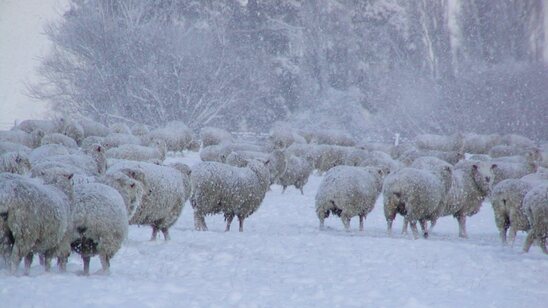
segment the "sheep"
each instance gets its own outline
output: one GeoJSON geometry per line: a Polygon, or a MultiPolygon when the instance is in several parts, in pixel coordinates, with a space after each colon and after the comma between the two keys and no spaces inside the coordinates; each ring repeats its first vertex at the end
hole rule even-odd
{"type": "Polygon", "coordinates": [[[492,162],[497,164],[498,168],[494,170],[495,176],[494,184],[496,184],[503,180],[508,179],[515,178],[520,178],[528,174],[535,173],[538,169],[538,162],[527,158],[524,161],[518,162],[511,160],[506,160],[502,158],[492,160],[492,162]]]}
{"type": "Polygon", "coordinates": [[[306,159],[311,165],[314,169],[318,169],[320,165],[321,161],[321,150],[322,146],[306,144],[297,144],[295,143],[287,148],[286,153],[300,157],[306,159]]]}
{"type": "Polygon", "coordinates": [[[29,159],[27,155],[23,153],[17,152],[8,152],[0,155],[0,172],[13,173],[23,175],[27,174],[31,169],[31,164],[29,159]]]}
{"type": "Polygon", "coordinates": [[[287,148],[298,140],[302,143],[306,143],[306,140],[300,139],[300,136],[294,133],[291,127],[288,127],[284,124],[279,123],[273,127],[267,139],[267,146],[270,150],[279,149],[283,150],[287,148]]]}
{"type": "Polygon", "coordinates": [[[526,238],[523,250],[524,252],[528,252],[535,239],[538,239],[541,248],[544,253],[548,255],[548,250],[546,246],[546,240],[548,236],[548,183],[544,183],[533,188],[525,195],[523,202],[523,207],[524,209],[531,227],[526,238]]]}
{"type": "Polygon", "coordinates": [[[93,136],[89,136],[85,138],[84,138],[81,143],[80,146],[82,149],[86,149],[93,145],[94,144],[103,144],[104,142],[104,137],[93,136]]]}
{"type": "Polygon", "coordinates": [[[246,167],[248,162],[248,160],[240,153],[236,152],[232,152],[226,157],[225,162],[227,164],[237,167],[246,167]]]}
{"type": "Polygon", "coordinates": [[[518,179],[508,179],[503,181],[502,181],[494,186],[490,196],[495,218],[495,222],[499,231],[500,237],[503,244],[507,244],[507,231],[510,227],[510,243],[513,244],[516,236],[517,231],[526,231],[530,228],[529,223],[522,207],[522,201],[526,194],[534,185],[526,181],[518,179]]]}
{"type": "Polygon", "coordinates": [[[501,144],[506,145],[519,147],[524,148],[532,148],[536,147],[536,144],[530,139],[526,137],[520,135],[514,134],[507,134],[501,137],[501,144]]]}
{"type": "Polygon", "coordinates": [[[218,144],[220,145],[213,145],[205,147],[202,148],[199,154],[202,161],[208,161],[225,162],[228,156],[232,151],[223,144],[218,144]]]}
{"type": "Polygon", "coordinates": [[[413,168],[404,168],[396,172],[390,174],[385,178],[382,191],[384,199],[384,211],[387,222],[387,233],[391,234],[393,220],[398,212],[405,217],[405,221],[410,223],[414,238],[418,239],[417,221],[420,223],[424,238],[428,238],[429,234],[426,220],[430,220],[434,225],[443,210],[443,200],[444,188],[442,183],[439,178],[429,171],[413,168]]]}
{"type": "Polygon", "coordinates": [[[498,168],[497,164],[492,164],[488,162],[474,161],[467,160],[459,162],[454,168],[453,171],[451,187],[446,196],[445,203],[443,210],[442,216],[453,215],[457,220],[459,224],[459,236],[463,238],[467,238],[466,225],[466,216],[471,216],[477,213],[480,209],[482,203],[489,194],[491,190],[495,176],[494,171],[498,168]]]}
{"type": "Polygon", "coordinates": [[[4,141],[0,141],[0,154],[2,154],[8,152],[21,152],[26,154],[30,154],[31,150],[32,149],[24,145],[17,143],[10,142],[4,141]]]}
{"type": "Polygon", "coordinates": [[[118,191],[106,185],[98,183],[92,183],[88,184],[74,185],[74,199],[71,203],[72,230],[69,230],[70,234],[70,241],[72,250],[80,254],[83,261],[84,271],[85,276],[89,274],[90,258],[95,255],[99,255],[103,273],[108,273],[110,266],[110,260],[120,248],[128,233],[128,213],[122,197],[118,191]]]}
{"type": "Polygon", "coordinates": [[[196,230],[207,230],[207,226],[205,222],[205,215],[223,213],[227,222],[225,231],[229,231],[231,223],[234,217],[237,216],[239,220],[239,231],[243,233],[243,228],[244,220],[258,209],[270,185],[270,175],[267,166],[262,162],[251,160],[245,168],[236,167],[216,162],[202,162],[193,168],[191,176],[192,193],[191,204],[194,210],[194,221],[196,230]]]}
{"type": "Polygon", "coordinates": [[[68,148],[77,148],[78,146],[77,142],[71,138],[65,135],[58,133],[54,133],[52,134],[48,134],[43,137],[41,141],[41,145],[54,144],[60,144],[68,148]]]}
{"type": "Polygon", "coordinates": [[[164,127],[154,129],[150,133],[146,135],[145,141],[149,141],[155,139],[161,139],[165,141],[167,145],[167,149],[170,151],[182,151],[188,148],[189,145],[192,140],[192,133],[190,129],[183,123],[179,121],[172,121],[167,123],[164,127]]]}
{"type": "Polygon", "coordinates": [[[278,179],[276,183],[281,185],[283,189],[282,192],[285,192],[286,188],[291,185],[295,186],[295,188],[300,190],[301,194],[304,195],[303,189],[307,182],[309,177],[313,170],[312,166],[307,160],[290,154],[287,158],[287,165],[285,171],[278,179]]]}
{"type": "Polygon", "coordinates": [[[72,154],[66,155],[56,155],[45,157],[41,159],[34,164],[38,165],[36,166],[48,163],[58,163],[72,166],[77,169],[82,170],[84,174],[93,175],[97,175],[104,174],[106,169],[107,162],[104,149],[101,145],[95,144],[93,147],[87,150],[88,155],[81,153],[72,154]]]}
{"type": "Polygon", "coordinates": [[[402,154],[398,159],[407,165],[411,165],[414,160],[420,157],[427,156],[431,156],[436,157],[454,165],[459,161],[465,158],[464,153],[460,151],[443,151],[424,149],[411,149],[402,154]]]}
{"type": "Polygon", "coordinates": [[[73,140],[78,144],[81,144],[82,141],[85,137],[84,132],[84,128],[77,122],[73,121],[69,121],[64,127],[62,131],[62,133],[73,140]]]}
{"type": "MultiPolygon", "coordinates": [[[[311,132],[312,136],[310,139],[309,143],[330,145],[343,146],[355,146],[356,142],[354,138],[346,132],[337,130],[316,130],[311,132]]],[[[303,135],[305,138],[307,137],[303,135]]]]}
{"type": "Polygon", "coordinates": [[[14,128],[14,129],[23,131],[29,133],[31,133],[36,130],[40,130],[46,133],[50,133],[59,132],[59,123],[51,120],[38,120],[31,119],[27,120],[24,120],[18,124],[14,128]]]}
{"type": "Polygon", "coordinates": [[[480,135],[472,133],[464,134],[463,148],[463,152],[467,153],[480,154],[487,154],[491,148],[499,144],[501,140],[501,136],[497,134],[484,135],[480,135]]]}
{"type": "Polygon", "coordinates": [[[538,184],[543,182],[544,181],[548,181],[548,170],[546,169],[539,168],[537,172],[526,175],[520,178],[523,181],[525,181],[532,184],[538,184]]]}
{"type": "Polygon", "coordinates": [[[126,134],[112,133],[104,137],[102,142],[101,143],[105,148],[107,150],[111,148],[118,147],[121,145],[126,144],[130,144],[141,145],[142,143],[141,139],[138,137],[132,135],[126,134]]]}
{"type": "Polygon", "coordinates": [[[370,152],[359,148],[354,148],[349,150],[345,158],[344,165],[353,166],[359,166],[362,162],[368,158],[369,153],[370,152]]]}
{"type": "Polygon", "coordinates": [[[32,150],[29,155],[29,160],[33,163],[39,162],[41,160],[46,157],[57,155],[68,155],[70,154],[67,148],[62,145],[58,144],[46,144],[48,145],[43,145],[32,150]]]}
{"type": "Polygon", "coordinates": [[[0,141],[20,144],[30,148],[35,148],[39,146],[41,140],[45,134],[43,130],[37,129],[30,133],[25,132],[20,130],[6,131],[0,131],[0,141]]]}
{"type": "Polygon", "coordinates": [[[250,160],[258,160],[264,162],[269,162],[268,166],[271,178],[269,183],[273,184],[278,181],[279,177],[286,171],[287,165],[287,159],[283,151],[279,150],[275,150],[271,153],[267,154],[267,153],[248,151],[243,151],[233,152],[229,155],[227,157],[225,161],[228,164],[239,167],[245,167],[250,160]]]}
{"type": "Polygon", "coordinates": [[[379,151],[370,151],[363,161],[360,162],[359,166],[365,167],[366,166],[378,167],[382,169],[385,174],[389,174],[389,173],[397,171],[403,167],[402,163],[393,159],[386,153],[379,151]]]}
{"type": "Polygon", "coordinates": [[[201,142],[194,137],[193,138],[189,144],[188,146],[188,150],[194,152],[199,152],[201,147],[201,142]]]}
{"type": "Polygon", "coordinates": [[[123,123],[113,123],[113,124],[109,126],[111,132],[116,133],[132,135],[132,131],[127,124],[123,123]]]}
{"type": "Polygon", "coordinates": [[[131,134],[135,136],[143,136],[147,135],[150,131],[150,130],[148,126],[142,123],[137,123],[131,127],[131,134]]]}
{"type": "Polygon", "coordinates": [[[391,154],[394,146],[391,144],[376,142],[365,142],[360,144],[359,145],[358,143],[357,148],[362,149],[368,151],[378,151],[383,152],[387,154],[391,154]]]}
{"type": "Polygon", "coordinates": [[[462,134],[456,134],[449,136],[429,134],[422,134],[415,137],[415,145],[420,149],[424,150],[428,150],[445,151],[443,152],[452,151],[461,151],[464,143],[464,139],[462,134]]]}
{"type": "Polygon", "coordinates": [[[315,203],[316,213],[319,219],[320,224],[319,226],[320,230],[324,230],[324,219],[332,213],[340,217],[346,231],[350,231],[350,221],[352,217],[359,216],[359,230],[364,231],[364,221],[368,213],[372,211],[379,192],[382,172],[379,168],[366,168],[346,166],[337,166],[329,170],[322,181],[315,198],[315,203]]]}
{"type": "Polygon", "coordinates": [[[50,262],[66,232],[69,221],[69,205],[67,197],[63,192],[53,186],[40,184],[35,180],[4,173],[0,177],[0,224],[4,226],[0,228],[4,233],[3,237],[7,236],[10,240],[9,251],[4,253],[10,253],[9,261],[11,272],[15,274],[22,258],[25,258],[25,268],[24,273],[28,275],[32,261],[34,252],[45,256],[46,271],[50,270],[50,262]]]}
{"type": "Polygon", "coordinates": [[[153,147],[142,146],[133,144],[129,144],[121,145],[118,147],[107,150],[106,153],[107,158],[123,159],[127,160],[142,161],[156,160],[156,159],[161,161],[165,160],[167,151],[166,144],[164,141],[159,139],[160,140],[153,140],[152,143],[153,147]]]}
{"type": "Polygon", "coordinates": [[[158,231],[162,232],[165,240],[170,240],[169,228],[176,222],[182,211],[185,202],[188,198],[188,181],[182,173],[170,167],[161,166],[145,162],[125,161],[120,161],[107,169],[107,174],[111,174],[114,172],[121,172],[136,180],[140,181],[147,192],[144,196],[140,206],[129,222],[130,224],[143,225],[150,225],[152,228],[152,233],[151,240],[156,240],[158,231]]]}
{"type": "Polygon", "coordinates": [[[122,197],[125,205],[128,217],[128,223],[132,218],[141,204],[143,198],[145,194],[145,190],[141,181],[131,178],[125,174],[121,172],[111,172],[113,173],[106,174],[98,179],[98,182],[109,186],[117,190],[122,197]]]}
{"type": "Polygon", "coordinates": [[[345,162],[348,154],[352,148],[334,145],[320,145],[319,147],[320,155],[321,159],[319,164],[318,169],[320,172],[325,172],[332,168],[336,166],[343,165],[345,162]]]}
{"type": "Polygon", "coordinates": [[[524,155],[528,153],[535,152],[540,158],[540,151],[539,149],[534,147],[530,148],[526,147],[519,147],[507,145],[498,145],[493,147],[489,150],[488,155],[494,158],[509,156],[524,155]]]}
{"type": "Polygon", "coordinates": [[[212,127],[205,127],[200,130],[200,135],[202,142],[202,147],[206,147],[212,145],[217,145],[223,143],[229,143],[233,142],[232,135],[227,131],[223,129],[212,127]]]}
{"type": "Polygon", "coordinates": [[[101,137],[105,137],[111,133],[110,129],[104,125],[98,122],[86,118],[82,118],[77,122],[82,126],[84,133],[84,138],[92,136],[101,137]]]}

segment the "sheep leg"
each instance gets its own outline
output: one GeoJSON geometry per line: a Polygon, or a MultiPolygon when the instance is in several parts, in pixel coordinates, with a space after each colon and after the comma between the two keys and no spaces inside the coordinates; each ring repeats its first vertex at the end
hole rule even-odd
{"type": "Polygon", "coordinates": [[[387,235],[391,236],[392,235],[392,231],[393,219],[387,219],[387,235]]]}
{"type": "Polygon", "coordinates": [[[320,230],[324,230],[325,228],[324,223],[325,217],[325,213],[324,211],[320,211],[317,213],[319,220],[319,228],[320,230]]]}
{"type": "Polygon", "coordinates": [[[499,230],[499,234],[501,241],[503,245],[507,244],[507,232],[509,225],[508,219],[504,215],[500,214],[499,215],[497,211],[495,211],[495,221],[497,226],[499,230]]]}
{"type": "Polygon", "coordinates": [[[457,218],[459,225],[459,237],[464,238],[468,238],[466,230],[466,215],[462,214],[461,214],[457,216],[457,218]]]}
{"type": "Polygon", "coordinates": [[[226,214],[225,217],[227,225],[226,223],[225,233],[226,232],[230,231],[230,227],[234,217],[234,214],[226,214]]]}
{"type": "Polygon", "coordinates": [[[417,226],[417,222],[415,221],[411,221],[410,223],[409,221],[410,225],[413,235],[414,239],[418,239],[419,237],[418,229],[417,226]]]}
{"type": "Polygon", "coordinates": [[[208,230],[207,226],[205,222],[205,218],[201,215],[195,211],[194,214],[194,219],[195,229],[198,231],[206,231],[208,230]]]}
{"type": "Polygon", "coordinates": [[[66,272],[68,260],[68,257],[62,256],[64,257],[59,257],[57,262],[58,266],[60,272],[66,272]]]}
{"type": "Polygon", "coordinates": [[[10,256],[11,269],[11,273],[14,274],[16,273],[22,258],[20,255],[20,251],[21,249],[15,244],[14,244],[12,249],[11,258],[10,256]]]}
{"type": "Polygon", "coordinates": [[[344,226],[346,232],[349,232],[350,230],[350,217],[342,213],[341,214],[341,220],[344,226]]]}
{"type": "Polygon", "coordinates": [[[364,231],[364,223],[365,215],[361,214],[359,216],[359,231],[364,231]]]}
{"type": "Polygon", "coordinates": [[[407,235],[408,233],[408,225],[409,223],[407,219],[405,217],[404,220],[401,233],[403,235],[407,235]]]}
{"type": "Polygon", "coordinates": [[[167,227],[165,227],[160,229],[164,236],[164,240],[166,241],[170,240],[170,236],[169,231],[167,227]]]}
{"type": "Polygon", "coordinates": [[[30,271],[30,268],[32,264],[34,254],[32,252],[28,254],[27,254],[24,259],[24,273],[25,275],[29,275],[30,271]]]}
{"type": "Polygon", "coordinates": [[[50,255],[46,255],[44,259],[44,267],[46,272],[50,272],[51,268],[51,264],[52,256],[50,255]]]}
{"type": "Polygon", "coordinates": [[[106,255],[101,254],[100,256],[100,260],[102,268],[103,273],[109,273],[110,265],[110,257],[106,255]]]}
{"type": "Polygon", "coordinates": [[[285,186],[281,186],[283,187],[282,192],[282,194],[285,193],[287,186],[283,185],[285,186]]]}
{"type": "Polygon", "coordinates": [[[152,234],[150,240],[151,241],[155,241],[157,237],[158,229],[159,228],[153,225],[151,226],[152,228],[152,234]]]}
{"type": "Polygon", "coordinates": [[[525,245],[524,243],[523,251],[527,253],[529,250],[534,241],[535,237],[534,232],[533,230],[530,230],[526,238],[525,245]]]}
{"type": "Polygon", "coordinates": [[[299,189],[301,193],[301,195],[304,195],[303,187],[300,187],[299,189]]]}
{"type": "Polygon", "coordinates": [[[89,275],[90,259],[90,257],[88,256],[82,256],[83,261],[84,265],[83,275],[89,275]]]}
{"type": "Polygon", "coordinates": [[[39,263],[41,266],[45,266],[45,256],[41,254],[39,256],[39,263]]]}
{"type": "Polygon", "coordinates": [[[546,245],[546,237],[544,237],[539,240],[539,242],[540,246],[544,254],[548,254],[548,249],[546,245]]]}
{"type": "Polygon", "coordinates": [[[517,234],[517,229],[513,226],[511,226],[510,228],[509,237],[509,241],[512,248],[517,234]]]}
{"type": "Polygon", "coordinates": [[[432,233],[432,231],[437,222],[437,219],[432,219],[431,222],[429,233],[432,233]]]}
{"type": "Polygon", "coordinates": [[[239,223],[239,232],[243,232],[243,228],[244,220],[245,219],[244,216],[238,215],[239,223]]]}
{"type": "Polygon", "coordinates": [[[422,232],[423,232],[423,236],[426,240],[428,238],[429,234],[427,226],[427,221],[423,219],[422,219],[420,220],[419,220],[422,232]]]}

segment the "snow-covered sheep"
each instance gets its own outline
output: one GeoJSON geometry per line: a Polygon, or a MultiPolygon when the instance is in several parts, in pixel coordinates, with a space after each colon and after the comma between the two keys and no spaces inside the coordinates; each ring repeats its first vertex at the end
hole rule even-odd
{"type": "Polygon", "coordinates": [[[228,164],[239,167],[245,167],[250,160],[256,160],[260,161],[264,163],[268,162],[268,166],[271,180],[271,184],[275,183],[282,174],[286,171],[287,165],[287,159],[283,151],[279,150],[275,150],[270,153],[257,152],[253,151],[243,151],[233,152],[227,156],[225,162],[228,164]]]}
{"type": "Polygon", "coordinates": [[[248,162],[248,158],[247,160],[241,153],[236,152],[232,152],[226,157],[225,162],[227,164],[237,167],[246,167],[248,162]]]}
{"type": "Polygon", "coordinates": [[[532,148],[536,147],[536,146],[535,142],[528,138],[524,136],[516,134],[507,134],[501,137],[501,144],[512,146],[514,146],[524,148],[532,148]]]}
{"type": "Polygon", "coordinates": [[[27,155],[23,153],[19,152],[8,152],[0,155],[0,173],[5,172],[23,175],[27,174],[31,169],[31,164],[29,159],[27,155]]]}
{"type": "Polygon", "coordinates": [[[167,151],[166,144],[163,140],[157,139],[159,140],[152,140],[151,147],[132,144],[121,145],[118,147],[107,150],[106,153],[107,158],[121,159],[139,161],[144,161],[157,160],[161,161],[165,160],[167,151]]]}
{"type": "Polygon", "coordinates": [[[452,179],[453,166],[449,163],[436,157],[426,156],[416,159],[409,167],[413,168],[430,171],[443,183],[444,189],[444,198],[447,193],[451,187],[452,179]]]}
{"type": "Polygon", "coordinates": [[[286,153],[289,155],[294,155],[298,157],[306,159],[310,163],[314,169],[318,169],[321,162],[321,146],[308,144],[299,144],[295,143],[287,148],[286,153]]]}
{"type": "Polygon", "coordinates": [[[324,229],[324,220],[332,213],[340,217],[346,231],[349,231],[351,218],[355,216],[359,216],[359,230],[363,232],[364,226],[364,221],[368,213],[372,211],[379,192],[380,177],[382,177],[382,171],[377,168],[367,168],[347,166],[337,166],[329,170],[322,181],[315,198],[315,204],[316,212],[320,222],[320,230],[324,229]]]}
{"type": "Polygon", "coordinates": [[[121,172],[111,172],[113,173],[106,174],[98,179],[99,183],[105,184],[117,190],[122,197],[125,204],[129,222],[140,206],[143,198],[146,192],[141,181],[131,178],[125,174],[121,172]]]}
{"type": "Polygon", "coordinates": [[[77,144],[81,144],[82,140],[85,138],[84,131],[83,127],[77,122],[73,120],[74,121],[69,121],[64,127],[62,131],[63,134],[69,137],[74,140],[77,144]]]}
{"type": "Polygon", "coordinates": [[[311,132],[312,136],[309,143],[320,144],[332,145],[341,146],[347,146],[347,147],[356,145],[356,141],[351,135],[346,132],[338,130],[315,130],[311,132]]]}
{"type": "Polygon", "coordinates": [[[100,123],[86,118],[82,118],[77,122],[82,126],[84,133],[84,138],[90,136],[105,137],[111,133],[110,129],[104,125],[100,123]]]}
{"type": "Polygon", "coordinates": [[[217,145],[212,145],[205,147],[202,148],[199,154],[202,161],[208,161],[225,162],[228,155],[232,152],[229,148],[224,145],[226,144],[219,144],[217,145]]]}
{"type": "Polygon", "coordinates": [[[68,155],[70,154],[68,150],[65,146],[58,144],[46,144],[48,145],[43,145],[32,150],[29,155],[29,161],[30,159],[31,163],[35,163],[38,162],[46,157],[57,155],[68,155]]]}
{"type": "Polygon", "coordinates": [[[352,148],[353,147],[347,147],[335,145],[319,145],[320,157],[320,162],[318,168],[319,172],[325,172],[332,168],[336,166],[343,165],[345,162],[347,156],[352,148]]]}
{"type": "MultiPolygon", "coordinates": [[[[101,143],[105,148],[107,150],[116,147],[118,147],[124,144],[130,144],[141,145],[142,143],[141,139],[139,137],[128,134],[127,134],[112,133],[103,138],[103,139],[101,143]]],[[[153,139],[148,139],[151,140],[153,139]]]]}
{"type": "Polygon", "coordinates": [[[103,147],[97,144],[87,150],[86,154],[82,153],[78,153],[66,155],[56,155],[45,157],[37,161],[33,167],[33,169],[38,166],[49,163],[59,163],[72,166],[77,169],[81,170],[84,174],[93,175],[97,175],[104,174],[107,162],[103,147]]]}
{"type": "Polygon", "coordinates": [[[94,136],[89,136],[85,138],[84,138],[81,143],[80,146],[82,149],[86,149],[93,145],[94,144],[103,144],[104,140],[104,137],[94,136]]]}
{"type": "Polygon", "coordinates": [[[49,120],[45,120],[27,119],[29,120],[24,120],[18,124],[16,126],[14,129],[21,130],[25,132],[30,133],[36,130],[40,130],[46,133],[50,133],[59,132],[59,124],[55,121],[49,120]]]}
{"type": "Polygon", "coordinates": [[[194,216],[195,228],[198,230],[207,230],[207,226],[205,222],[205,216],[212,214],[223,213],[227,222],[226,231],[229,231],[231,223],[234,217],[237,216],[239,220],[239,231],[242,232],[244,220],[258,209],[270,185],[270,175],[267,167],[263,162],[251,160],[245,168],[236,167],[216,162],[202,162],[193,168],[191,176],[192,191],[191,204],[194,210],[194,216]]]}
{"type": "Polygon", "coordinates": [[[385,217],[387,221],[387,232],[391,235],[393,220],[398,213],[404,216],[406,221],[410,223],[414,238],[417,239],[419,235],[417,227],[417,222],[419,222],[425,238],[429,236],[427,222],[429,219],[434,225],[443,210],[443,199],[444,189],[443,184],[438,177],[429,171],[413,168],[404,168],[396,172],[389,174],[385,179],[383,185],[384,209],[385,217]]]}
{"type": "Polygon", "coordinates": [[[501,136],[497,134],[483,135],[472,133],[464,134],[463,150],[465,153],[480,154],[487,154],[491,148],[497,145],[501,142],[501,136]]]}
{"type": "Polygon", "coordinates": [[[132,131],[127,124],[119,122],[120,123],[114,123],[109,126],[110,130],[114,133],[127,134],[131,135],[132,133],[132,131]]]}
{"type": "Polygon", "coordinates": [[[49,270],[50,262],[66,232],[69,220],[69,203],[66,195],[55,187],[41,184],[35,180],[11,174],[2,173],[0,177],[0,226],[4,233],[2,237],[10,238],[10,252],[3,252],[10,254],[9,262],[12,274],[16,272],[22,258],[25,258],[25,274],[29,273],[34,253],[39,253],[45,257],[46,270],[49,270]]]}
{"type": "Polygon", "coordinates": [[[182,211],[185,202],[189,196],[185,193],[189,191],[187,187],[188,182],[184,177],[183,173],[170,167],[161,166],[145,162],[125,161],[121,161],[108,168],[107,175],[116,172],[121,172],[141,182],[145,190],[146,194],[144,195],[140,206],[130,220],[130,224],[143,225],[150,225],[152,228],[152,233],[151,240],[155,240],[159,230],[163,233],[165,239],[169,241],[169,228],[176,222],[182,211]]]}
{"type": "Polygon", "coordinates": [[[293,185],[297,189],[304,195],[303,189],[307,182],[309,177],[313,170],[312,166],[306,159],[293,155],[289,155],[286,160],[287,164],[285,171],[278,179],[276,183],[281,185],[284,193],[287,187],[293,185]]]}
{"type": "Polygon", "coordinates": [[[227,131],[223,129],[212,127],[203,127],[200,132],[200,136],[202,143],[202,147],[206,147],[212,145],[217,145],[223,143],[228,143],[233,142],[232,135],[227,131]]]}
{"type": "Polygon", "coordinates": [[[386,153],[379,151],[370,151],[365,159],[360,162],[359,166],[365,167],[366,166],[378,167],[382,169],[385,174],[390,174],[388,173],[394,172],[402,168],[403,168],[403,164],[400,162],[391,158],[391,156],[386,153]]]}
{"type": "Polygon", "coordinates": [[[70,241],[72,250],[80,254],[83,260],[84,266],[84,274],[89,274],[89,270],[90,258],[95,255],[99,255],[103,272],[109,272],[110,260],[120,248],[128,233],[128,215],[125,203],[122,197],[118,191],[106,185],[98,183],[74,185],[74,198],[71,204],[71,219],[72,225],[70,237],[70,241]]]}
{"type": "Polygon", "coordinates": [[[548,250],[546,244],[546,240],[548,236],[548,182],[537,186],[530,190],[525,196],[523,202],[523,207],[524,209],[531,227],[529,231],[523,248],[524,252],[528,252],[535,239],[537,239],[543,252],[548,255],[548,250]]]}
{"type": "Polygon", "coordinates": [[[498,145],[493,147],[489,150],[488,155],[494,158],[504,157],[508,156],[525,155],[529,153],[535,152],[537,156],[539,156],[540,159],[540,151],[539,149],[534,147],[530,148],[526,147],[520,147],[508,145],[498,145]]]}
{"type": "Polygon", "coordinates": [[[149,127],[145,124],[141,123],[137,123],[131,127],[131,134],[133,134],[135,136],[143,136],[147,135],[150,131],[149,127]]]}
{"type": "Polygon", "coordinates": [[[401,156],[405,153],[411,150],[417,150],[417,147],[413,144],[415,143],[407,142],[403,142],[393,146],[390,152],[391,157],[394,159],[400,159],[401,156]]]}
{"type": "Polygon", "coordinates": [[[20,144],[30,148],[35,148],[39,146],[42,138],[44,137],[45,133],[44,131],[38,129],[30,133],[25,132],[20,130],[4,131],[0,131],[0,141],[20,144]]]}
{"type": "Polygon", "coordinates": [[[403,162],[404,164],[409,165],[416,159],[420,157],[427,156],[431,156],[436,157],[454,165],[459,161],[465,158],[464,153],[460,151],[443,151],[424,149],[412,149],[407,151],[400,156],[399,160],[403,162]]]}
{"type": "Polygon", "coordinates": [[[360,166],[362,162],[363,161],[367,159],[369,155],[369,151],[361,149],[362,148],[352,148],[348,150],[348,151],[345,158],[344,165],[353,166],[360,166]]]}
{"type": "Polygon", "coordinates": [[[467,239],[466,224],[466,217],[471,216],[479,212],[482,203],[490,192],[494,181],[496,177],[493,171],[498,168],[497,164],[493,164],[486,162],[466,160],[460,162],[454,167],[453,171],[451,187],[445,199],[442,216],[452,215],[456,218],[459,224],[459,236],[467,239]]]}
{"type": "Polygon", "coordinates": [[[73,139],[65,135],[58,133],[51,133],[53,134],[48,134],[43,137],[41,141],[41,145],[54,144],[59,144],[64,146],[68,148],[77,148],[78,146],[77,142],[73,139]]]}
{"type": "Polygon", "coordinates": [[[452,151],[461,151],[463,147],[464,139],[462,134],[456,134],[448,136],[442,135],[426,134],[422,134],[415,137],[415,145],[420,149],[424,150],[428,150],[445,151],[443,152],[452,151]]]}
{"type": "Polygon", "coordinates": [[[182,122],[178,121],[172,121],[167,123],[164,127],[154,129],[147,134],[144,141],[150,141],[154,139],[160,139],[165,141],[169,151],[182,151],[189,148],[188,147],[193,139],[192,131],[182,122]]]}
{"type": "Polygon", "coordinates": [[[394,145],[386,143],[376,142],[362,142],[364,143],[360,143],[355,147],[368,151],[379,151],[383,152],[387,154],[391,154],[393,150],[394,145]]]}
{"type": "Polygon", "coordinates": [[[8,152],[21,152],[29,155],[32,149],[24,145],[17,143],[10,142],[4,141],[0,141],[0,154],[2,154],[8,152]]]}
{"type": "Polygon", "coordinates": [[[523,161],[517,162],[511,159],[507,160],[503,158],[493,159],[492,162],[497,164],[498,167],[493,171],[495,175],[494,184],[496,184],[506,179],[517,179],[529,174],[534,173],[539,169],[538,161],[527,159],[523,161]]]}
{"type": "Polygon", "coordinates": [[[529,174],[520,178],[523,181],[525,181],[534,185],[542,183],[544,181],[548,181],[548,170],[546,169],[539,168],[537,172],[529,174]]]}
{"type": "Polygon", "coordinates": [[[296,142],[302,143],[306,143],[306,140],[301,136],[295,133],[291,127],[286,124],[281,124],[279,123],[273,127],[267,139],[267,146],[269,150],[279,149],[282,150],[286,149],[292,144],[296,142]]]}
{"type": "Polygon", "coordinates": [[[529,230],[530,226],[522,206],[523,199],[527,193],[534,185],[526,181],[518,179],[507,179],[495,185],[491,193],[490,198],[494,213],[496,226],[499,230],[500,237],[503,244],[507,244],[507,230],[510,229],[510,243],[513,243],[515,239],[517,231],[525,231],[529,230]]]}

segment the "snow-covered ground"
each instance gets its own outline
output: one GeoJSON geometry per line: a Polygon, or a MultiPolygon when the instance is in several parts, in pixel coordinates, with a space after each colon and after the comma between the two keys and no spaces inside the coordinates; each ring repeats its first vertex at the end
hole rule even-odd
{"type": "Polygon", "coordinates": [[[27,96],[25,83],[36,81],[36,69],[40,62],[40,57],[44,56],[48,49],[50,44],[43,32],[43,28],[46,23],[55,20],[67,6],[69,0],[0,0],[0,129],[8,129],[17,121],[32,118],[43,118],[47,112],[47,104],[33,100],[27,96]]]}
{"type": "MultiPolygon", "coordinates": [[[[491,206],[485,203],[479,214],[469,219],[469,240],[457,238],[457,222],[452,218],[441,218],[430,239],[413,240],[396,232],[392,238],[385,234],[385,221],[380,200],[366,221],[365,233],[357,232],[357,219],[353,219],[351,232],[345,232],[339,219],[331,217],[326,220],[327,230],[320,233],[313,200],[322,177],[312,176],[306,187],[304,196],[291,187],[283,195],[279,186],[273,186],[259,210],[246,221],[243,232],[224,232],[224,221],[221,215],[206,218],[210,232],[194,232],[191,207],[187,204],[181,217],[171,231],[172,241],[149,242],[150,228],[131,226],[128,239],[113,260],[110,275],[78,276],[83,264],[78,257],[72,256],[66,273],[45,273],[35,260],[30,277],[10,276],[5,268],[0,269],[0,307],[50,306],[61,307],[84,306],[117,306],[256,307],[545,307],[548,300],[548,259],[536,245],[528,254],[520,253],[525,234],[519,234],[514,249],[500,246],[491,206]]],[[[189,153],[185,158],[171,156],[170,160],[181,160],[192,165],[199,160],[197,153],[189,153]]],[[[93,257],[91,270],[95,273],[100,267],[99,260],[93,257]]],[[[400,218],[394,225],[399,228],[402,222],[400,218]]]]}

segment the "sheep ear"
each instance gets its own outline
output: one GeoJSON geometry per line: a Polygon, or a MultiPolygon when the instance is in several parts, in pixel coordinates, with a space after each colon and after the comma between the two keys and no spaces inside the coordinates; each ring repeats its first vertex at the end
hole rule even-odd
{"type": "Polygon", "coordinates": [[[97,152],[102,152],[103,150],[102,146],[100,145],[98,145],[96,149],[97,152]]]}
{"type": "Polygon", "coordinates": [[[20,156],[18,154],[15,159],[15,161],[17,164],[21,163],[21,159],[22,160],[20,156]]]}
{"type": "Polygon", "coordinates": [[[382,176],[384,173],[380,168],[379,170],[378,168],[377,173],[382,176]]]}
{"type": "Polygon", "coordinates": [[[270,164],[270,160],[266,160],[264,163],[265,167],[266,166],[270,164]]]}
{"type": "Polygon", "coordinates": [[[492,164],[491,169],[495,169],[499,166],[497,164],[492,164]]]}
{"type": "Polygon", "coordinates": [[[444,169],[449,172],[451,172],[451,167],[447,166],[444,168],[444,169]]]}
{"type": "Polygon", "coordinates": [[[478,170],[479,166],[477,164],[473,164],[472,166],[474,171],[478,170]]]}
{"type": "Polygon", "coordinates": [[[136,187],[135,186],[135,183],[131,183],[130,186],[132,188],[136,187]]]}
{"type": "Polygon", "coordinates": [[[66,175],[66,177],[69,181],[70,180],[73,178],[74,174],[72,173],[68,175],[66,175]]]}

